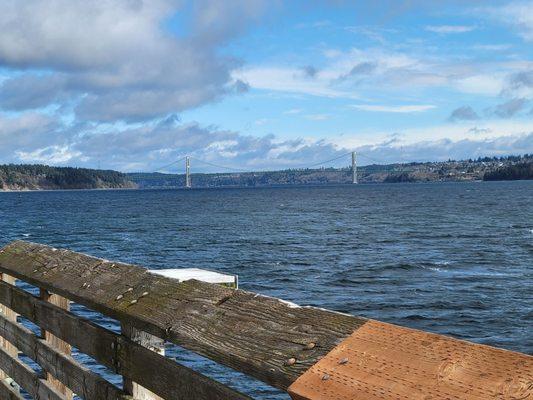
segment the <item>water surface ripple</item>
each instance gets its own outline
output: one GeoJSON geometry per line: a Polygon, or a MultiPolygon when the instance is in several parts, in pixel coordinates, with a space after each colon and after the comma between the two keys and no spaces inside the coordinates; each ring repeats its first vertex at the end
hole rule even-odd
{"type": "MultiPolygon", "coordinates": [[[[24,239],[154,268],[191,267],[207,268],[239,275],[241,288],[285,299],[299,304],[318,306],[527,353],[533,353],[533,339],[531,333],[533,284],[533,186],[531,182],[518,182],[373,185],[242,189],[115,191],[80,191],[0,193],[0,246],[14,239],[24,239]]],[[[195,368],[259,398],[287,398],[273,390],[174,347],[168,354],[195,368]]],[[[77,311],[111,327],[110,322],[78,306],[77,311]]],[[[82,359],[94,367],[92,360],[82,359]]]]}

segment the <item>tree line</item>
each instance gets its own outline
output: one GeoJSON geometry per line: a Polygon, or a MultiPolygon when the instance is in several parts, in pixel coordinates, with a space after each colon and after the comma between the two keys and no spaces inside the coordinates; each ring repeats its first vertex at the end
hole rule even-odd
{"type": "Polygon", "coordinates": [[[501,167],[493,171],[490,171],[484,174],[483,180],[487,181],[506,180],[529,180],[533,179],[533,160],[528,162],[522,162],[512,165],[501,167]]]}
{"type": "Polygon", "coordinates": [[[0,165],[0,189],[18,188],[29,189],[86,189],[109,188],[120,188],[133,187],[134,185],[123,173],[111,170],[98,170],[82,168],[66,167],[56,167],[39,164],[29,165],[22,165],[10,164],[8,165],[0,165]]]}

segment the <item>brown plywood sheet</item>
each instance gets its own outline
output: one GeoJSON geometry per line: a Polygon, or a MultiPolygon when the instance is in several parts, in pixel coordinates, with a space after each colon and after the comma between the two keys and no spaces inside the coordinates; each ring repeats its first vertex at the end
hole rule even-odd
{"type": "Polygon", "coordinates": [[[434,400],[438,399],[455,400],[463,399],[474,400],[504,399],[509,400],[533,400],[533,357],[518,353],[462,341],[447,337],[370,320],[361,327],[296,380],[288,389],[293,400],[434,400]]]}

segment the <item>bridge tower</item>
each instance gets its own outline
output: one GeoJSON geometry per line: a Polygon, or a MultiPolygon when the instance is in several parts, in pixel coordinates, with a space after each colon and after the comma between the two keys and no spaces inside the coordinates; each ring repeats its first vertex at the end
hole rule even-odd
{"type": "Polygon", "coordinates": [[[186,178],[185,187],[187,188],[191,188],[192,186],[191,187],[190,169],[190,159],[188,155],[186,158],[186,166],[185,164],[186,170],[186,178]]]}
{"type": "Polygon", "coordinates": [[[357,173],[356,152],[354,150],[352,153],[352,184],[358,184],[357,173]]]}

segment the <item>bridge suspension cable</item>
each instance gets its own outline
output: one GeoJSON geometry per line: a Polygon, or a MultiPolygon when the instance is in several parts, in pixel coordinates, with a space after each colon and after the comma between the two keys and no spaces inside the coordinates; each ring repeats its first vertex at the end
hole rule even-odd
{"type": "MultiPolygon", "coordinates": [[[[195,157],[190,157],[194,160],[204,164],[223,169],[236,172],[262,172],[257,170],[243,169],[234,167],[230,167],[214,163],[199,159],[195,157]]],[[[330,159],[315,163],[311,164],[299,165],[292,166],[289,168],[310,168],[328,163],[342,158],[352,154],[352,151],[345,153],[330,159]]]]}
{"type": "Polygon", "coordinates": [[[238,168],[225,166],[213,163],[203,160],[199,159],[195,157],[190,157],[191,159],[207,165],[235,172],[254,172],[256,171],[242,169],[238,168]]]}
{"type": "Polygon", "coordinates": [[[379,164],[385,164],[385,162],[378,160],[374,158],[370,157],[358,152],[358,156],[365,158],[368,160],[372,161],[379,164]]]}
{"type": "MultiPolygon", "coordinates": [[[[259,170],[254,170],[238,168],[211,162],[194,157],[188,156],[184,156],[177,160],[162,166],[152,172],[159,172],[167,169],[177,164],[185,161],[185,168],[186,182],[185,186],[189,188],[191,187],[190,164],[190,160],[206,165],[232,172],[248,173],[263,172],[259,170]]],[[[289,169],[308,169],[330,163],[351,155],[352,183],[357,183],[357,170],[356,155],[355,151],[350,151],[326,160],[310,164],[290,166],[289,169]]],[[[360,153],[357,153],[357,155],[376,163],[381,164],[387,164],[384,162],[360,153]]]]}
{"type": "Polygon", "coordinates": [[[352,154],[353,152],[351,151],[346,153],[345,153],[334,158],[327,160],[322,161],[317,163],[299,166],[293,166],[290,168],[310,168],[325,164],[329,163],[330,162],[335,161],[342,158],[352,154]]]}
{"type": "MultiPolygon", "coordinates": [[[[255,169],[246,169],[223,165],[200,159],[195,157],[189,156],[189,159],[203,164],[233,172],[251,173],[252,172],[262,172],[255,169]]],[[[298,169],[311,168],[329,163],[340,159],[352,154],[351,150],[350,152],[344,153],[333,158],[310,164],[303,164],[291,166],[288,168],[294,169],[298,169]]],[[[162,166],[151,172],[159,172],[179,163],[186,161],[187,157],[186,156],[168,164],[162,166]]]]}
{"type": "Polygon", "coordinates": [[[164,165],[153,171],[152,171],[153,173],[158,172],[159,172],[168,168],[169,167],[182,162],[185,160],[186,160],[187,157],[183,157],[171,163],[164,165]]]}

